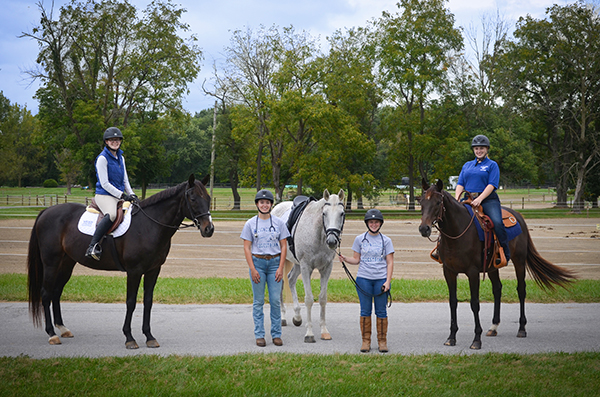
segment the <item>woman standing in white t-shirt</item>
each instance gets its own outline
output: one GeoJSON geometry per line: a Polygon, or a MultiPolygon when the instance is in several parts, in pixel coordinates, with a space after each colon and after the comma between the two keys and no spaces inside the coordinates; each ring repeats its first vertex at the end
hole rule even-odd
{"type": "Polygon", "coordinates": [[[360,304],[360,323],[362,339],[361,353],[370,351],[372,327],[371,322],[372,309],[374,303],[378,338],[378,350],[383,353],[388,352],[387,343],[387,330],[388,326],[387,309],[387,296],[386,292],[390,290],[393,271],[394,248],[390,238],[379,232],[384,221],[382,213],[376,209],[371,209],[366,212],[364,220],[368,230],[363,234],[358,235],[355,239],[352,247],[354,254],[352,258],[339,254],[340,261],[359,266],[356,279],[357,288],[360,304]]]}
{"type": "Polygon", "coordinates": [[[255,202],[259,213],[246,222],[240,236],[244,241],[244,251],[249,270],[253,292],[253,310],[254,330],[257,346],[262,347],[266,346],[263,308],[265,299],[265,285],[268,289],[270,306],[271,334],[274,346],[282,346],[281,307],[281,293],[283,282],[283,271],[287,250],[287,239],[290,235],[286,225],[280,218],[274,216],[270,213],[274,203],[274,195],[269,191],[264,189],[256,193],[255,202]]]}

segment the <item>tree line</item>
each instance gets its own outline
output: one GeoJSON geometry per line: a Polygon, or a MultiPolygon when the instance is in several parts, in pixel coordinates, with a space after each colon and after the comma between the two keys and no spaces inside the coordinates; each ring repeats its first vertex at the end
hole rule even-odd
{"type": "Polygon", "coordinates": [[[144,192],[149,183],[179,183],[191,173],[210,173],[214,134],[214,181],[231,185],[234,202],[240,203],[239,186],[272,187],[280,200],[285,186],[297,185],[297,193],[319,196],[324,189],[348,191],[348,205],[376,196],[379,190],[400,184],[401,177],[408,177],[409,208],[414,209],[415,189],[423,178],[449,180],[471,156],[470,138],[485,133],[493,144],[489,155],[501,166],[501,185],[555,185],[559,204],[566,205],[568,192],[574,193],[574,210],[581,210],[584,199],[595,201],[600,193],[600,138],[598,116],[600,109],[600,23],[597,10],[583,2],[548,8],[544,19],[521,17],[513,30],[499,16],[482,18],[480,26],[466,30],[455,26],[454,16],[445,6],[446,0],[400,0],[395,11],[390,11],[360,27],[335,31],[327,40],[326,52],[309,32],[277,26],[233,30],[223,64],[213,65],[212,86],[203,90],[215,99],[215,107],[191,114],[181,104],[200,68],[202,53],[197,36],[181,37],[191,29],[180,20],[185,11],[169,1],[153,1],[141,13],[126,1],[71,1],[56,17],[40,3],[40,25],[21,36],[39,42],[37,68],[26,72],[39,82],[37,116],[0,95],[0,184],[34,184],[51,177],[69,185],[95,183],[93,160],[102,148],[101,132],[110,125],[122,128],[129,175],[144,192]]]}

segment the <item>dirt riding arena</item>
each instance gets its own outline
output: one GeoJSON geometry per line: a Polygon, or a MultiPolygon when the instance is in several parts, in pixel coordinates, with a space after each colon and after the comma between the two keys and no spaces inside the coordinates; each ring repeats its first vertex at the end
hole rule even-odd
{"type": "MultiPolygon", "coordinates": [[[[161,272],[161,277],[191,277],[196,278],[213,277],[248,278],[248,270],[243,253],[242,242],[239,237],[244,221],[227,221],[215,219],[215,234],[210,238],[202,238],[199,232],[191,228],[178,231],[173,238],[171,250],[161,272]]],[[[552,262],[573,270],[583,279],[600,279],[600,218],[587,218],[583,219],[550,219],[526,220],[535,245],[542,256],[552,262]]],[[[441,266],[429,258],[429,253],[435,244],[420,236],[418,229],[419,221],[390,220],[385,222],[381,231],[392,239],[396,251],[394,277],[410,279],[443,279],[441,266]]],[[[0,273],[26,273],[27,246],[34,220],[0,220],[0,273]]],[[[346,221],[342,238],[342,254],[351,255],[351,246],[355,236],[365,231],[364,223],[360,221],[346,221]]],[[[74,275],[117,275],[122,273],[95,271],[77,264],[74,275]]],[[[336,258],[332,277],[338,279],[347,277],[336,258]]],[[[501,277],[507,279],[514,278],[514,269],[510,265],[501,271],[501,277]]],[[[356,268],[350,267],[354,274],[356,268]]]]}

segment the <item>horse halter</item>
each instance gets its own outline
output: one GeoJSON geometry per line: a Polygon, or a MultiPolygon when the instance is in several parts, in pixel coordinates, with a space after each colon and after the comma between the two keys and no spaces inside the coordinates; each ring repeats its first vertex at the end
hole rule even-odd
{"type": "MultiPolygon", "coordinates": [[[[336,239],[338,243],[338,248],[341,244],[341,234],[342,234],[345,221],[345,217],[344,204],[340,202],[338,205],[342,206],[342,216],[343,214],[341,228],[326,228],[325,223],[325,212],[322,213],[323,223],[323,228],[326,236],[333,235],[336,239]]],[[[331,203],[326,202],[323,206],[331,206],[331,203]]]]}
{"type": "Polygon", "coordinates": [[[185,195],[185,200],[187,204],[190,215],[191,216],[192,216],[191,220],[193,221],[195,226],[199,229],[201,228],[199,221],[199,218],[206,216],[211,216],[210,211],[205,212],[198,215],[194,215],[194,212],[191,206],[189,197],[188,197],[191,191],[193,191],[195,187],[191,187],[186,190],[185,195]]]}

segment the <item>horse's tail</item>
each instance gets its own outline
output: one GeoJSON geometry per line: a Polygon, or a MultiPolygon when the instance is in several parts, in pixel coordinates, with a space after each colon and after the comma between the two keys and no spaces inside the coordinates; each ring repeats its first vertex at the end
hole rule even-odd
{"type": "Polygon", "coordinates": [[[39,218],[43,211],[37,217],[32,230],[29,244],[27,261],[28,271],[28,290],[29,310],[35,326],[41,326],[41,293],[43,278],[43,265],[41,257],[39,244],[36,231],[39,218]]]}
{"type": "Polygon", "coordinates": [[[553,264],[542,257],[537,250],[534,245],[530,235],[527,233],[527,258],[526,260],[527,268],[537,284],[543,289],[555,290],[555,284],[566,289],[567,286],[577,278],[574,273],[562,267],[553,264]]]}

